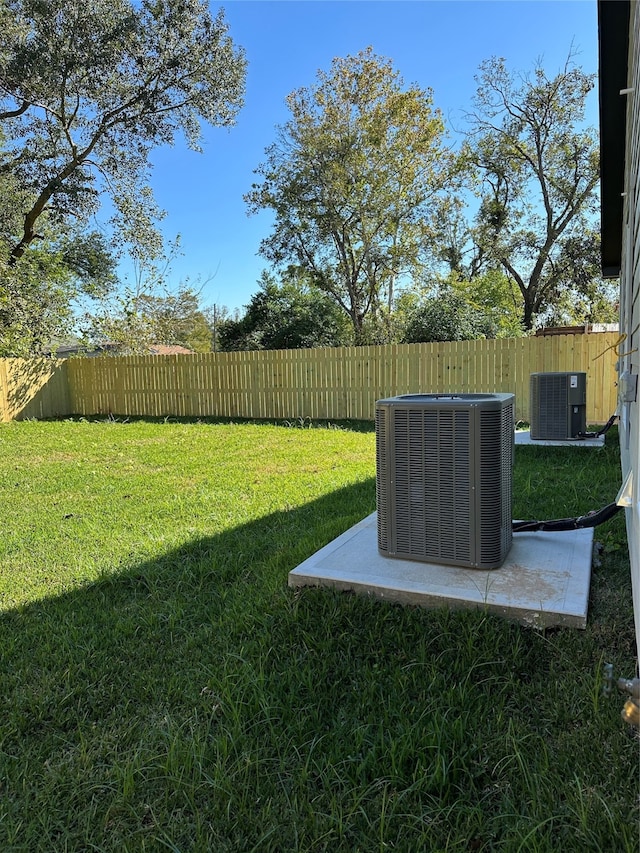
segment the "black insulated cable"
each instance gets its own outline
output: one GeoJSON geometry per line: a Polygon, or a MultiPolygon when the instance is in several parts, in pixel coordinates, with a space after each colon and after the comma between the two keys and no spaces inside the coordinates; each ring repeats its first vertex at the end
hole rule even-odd
{"type": "Polygon", "coordinates": [[[598,438],[606,434],[611,427],[614,423],[618,416],[615,414],[609,418],[607,422],[600,430],[596,432],[584,433],[579,433],[576,437],[581,439],[598,438]]]}
{"type": "Polygon", "coordinates": [[[617,512],[623,508],[616,503],[610,503],[602,509],[590,512],[585,515],[573,518],[569,518],[540,521],[533,520],[527,521],[512,521],[512,533],[536,531],[565,531],[586,528],[595,527],[613,517],[617,512]]]}

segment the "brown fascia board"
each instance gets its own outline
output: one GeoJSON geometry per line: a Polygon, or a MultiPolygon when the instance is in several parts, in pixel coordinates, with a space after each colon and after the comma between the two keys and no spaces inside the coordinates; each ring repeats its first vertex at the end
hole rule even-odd
{"type": "Polygon", "coordinates": [[[598,0],[599,87],[601,216],[601,261],[603,278],[617,278],[621,269],[625,160],[626,108],[627,97],[619,93],[627,87],[630,8],[630,0],[598,0]]]}

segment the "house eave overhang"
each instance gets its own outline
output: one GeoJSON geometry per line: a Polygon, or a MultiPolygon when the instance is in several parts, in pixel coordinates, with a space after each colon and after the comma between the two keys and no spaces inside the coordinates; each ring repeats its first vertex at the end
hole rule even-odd
{"type": "Polygon", "coordinates": [[[624,199],[626,110],[627,97],[621,93],[627,86],[630,7],[630,0],[598,0],[599,60],[600,175],[601,179],[601,260],[603,278],[614,278],[619,275],[621,267],[624,199]]]}

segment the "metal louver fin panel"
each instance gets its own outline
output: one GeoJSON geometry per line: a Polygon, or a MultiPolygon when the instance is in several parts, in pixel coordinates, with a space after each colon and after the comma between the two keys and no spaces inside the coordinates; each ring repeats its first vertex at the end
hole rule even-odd
{"type": "Polygon", "coordinates": [[[586,431],[586,372],[555,372],[553,373],[533,373],[530,377],[530,404],[531,438],[535,440],[567,440],[578,436],[586,431]]]}
{"type": "Polygon", "coordinates": [[[436,563],[491,568],[502,563],[511,545],[511,520],[514,404],[511,394],[462,394],[458,395],[408,395],[379,401],[376,405],[376,489],[378,512],[378,548],[385,555],[436,563]]]}
{"type": "MultiPolygon", "coordinates": [[[[379,548],[383,551],[387,551],[387,539],[386,532],[388,528],[388,514],[387,489],[380,489],[380,481],[376,477],[376,500],[378,519],[381,521],[378,527],[379,537],[379,548]]],[[[386,449],[387,445],[386,436],[386,420],[377,409],[375,415],[375,425],[376,437],[380,436],[380,440],[376,442],[376,469],[386,469],[387,465],[386,449]]]]}

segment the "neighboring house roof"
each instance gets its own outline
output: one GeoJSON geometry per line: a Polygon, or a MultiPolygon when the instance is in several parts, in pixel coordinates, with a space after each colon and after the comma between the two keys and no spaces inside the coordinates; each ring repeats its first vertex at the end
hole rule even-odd
{"type": "Polygon", "coordinates": [[[619,323],[604,323],[602,324],[587,324],[572,326],[567,325],[563,326],[547,327],[542,327],[536,330],[535,336],[566,335],[573,334],[584,334],[610,332],[615,332],[619,331],[619,323]]]}
{"type": "Polygon", "coordinates": [[[42,354],[47,357],[52,357],[62,359],[77,355],[87,357],[94,357],[116,352],[119,345],[107,342],[90,348],[80,343],[56,344],[50,346],[43,349],[42,354]]]}
{"type": "Polygon", "coordinates": [[[605,278],[615,278],[620,274],[622,245],[625,162],[626,107],[628,98],[622,92],[627,88],[627,75],[630,16],[630,0],[598,0],[599,60],[600,161],[601,183],[601,251],[602,273],[605,278]]]}
{"type": "MultiPolygon", "coordinates": [[[[47,348],[43,351],[43,355],[50,357],[65,358],[75,355],[87,357],[94,357],[109,354],[118,354],[121,344],[110,342],[106,342],[91,348],[79,343],[74,343],[55,345],[47,348]]],[[[192,350],[179,345],[164,345],[159,344],[148,347],[148,353],[152,355],[165,355],[194,354],[192,350]]]]}
{"type": "Polygon", "coordinates": [[[159,355],[191,354],[193,354],[193,351],[180,345],[154,345],[149,347],[150,354],[159,355]]]}

